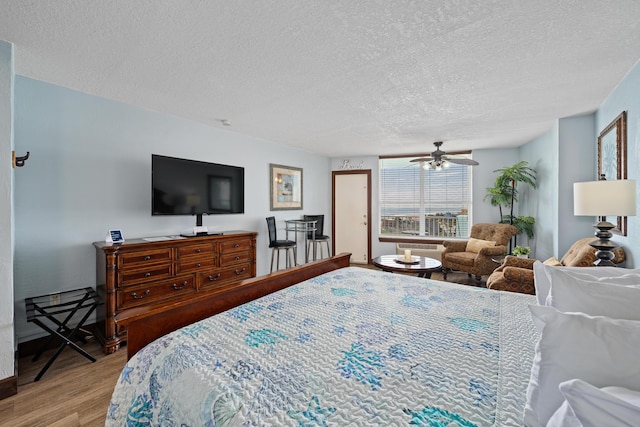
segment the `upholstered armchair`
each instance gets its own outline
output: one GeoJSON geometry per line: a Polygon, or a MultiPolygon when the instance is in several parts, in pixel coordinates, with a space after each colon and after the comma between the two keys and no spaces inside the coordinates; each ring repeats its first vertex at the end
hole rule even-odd
{"type": "MultiPolygon", "coordinates": [[[[507,256],[502,265],[493,272],[487,280],[487,288],[491,289],[531,294],[535,294],[535,287],[533,265],[536,259],[523,259],[512,256],[507,256]]],[[[543,262],[548,265],[556,266],[579,267],[592,267],[594,262],[598,259],[595,254],[596,249],[589,245],[589,242],[595,240],[593,236],[576,241],[559,261],[555,258],[550,258],[543,262]]],[[[613,262],[617,264],[624,262],[626,257],[624,250],[619,247],[613,250],[615,256],[613,262]]]]}
{"type": "Polygon", "coordinates": [[[479,223],[472,226],[469,240],[455,240],[442,242],[445,249],[442,254],[443,276],[446,281],[448,271],[455,270],[462,271],[475,276],[476,282],[480,283],[483,275],[490,275],[499,265],[495,259],[506,254],[508,241],[517,233],[517,227],[507,224],[485,223],[479,223]]]}
{"type": "Polygon", "coordinates": [[[513,256],[507,256],[502,265],[491,274],[487,280],[487,288],[491,289],[530,294],[535,294],[534,277],[533,265],[536,259],[520,258],[513,256]]]}

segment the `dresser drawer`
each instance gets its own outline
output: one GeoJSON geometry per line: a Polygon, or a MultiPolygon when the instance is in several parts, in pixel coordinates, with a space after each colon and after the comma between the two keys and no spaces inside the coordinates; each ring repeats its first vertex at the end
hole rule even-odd
{"type": "Polygon", "coordinates": [[[243,265],[239,265],[234,268],[220,269],[210,270],[212,271],[198,273],[198,284],[199,290],[209,290],[242,280],[244,279],[253,277],[251,268],[249,264],[245,264],[243,265]]]}
{"type": "Polygon", "coordinates": [[[237,264],[247,263],[252,261],[251,251],[246,251],[244,252],[239,252],[223,254],[220,257],[220,267],[226,267],[231,266],[237,264]]]}
{"type": "Polygon", "coordinates": [[[124,287],[150,281],[155,281],[161,279],[172,277],[172,264],[161,264],[159,265],[150,265],[146,268],[135,270],[124,269],[118,272],[118,287],[124,287]]]}
{"type": "Polygon", "coordinates": [[[178,255],[179,259],[184,257],[195,256],[201,256],[199,255],[205,256],[209,255],[212,256],[214,252],[214,248],[212,244],[208,243],[201,243],[203,244],[198,244],[186,246],[178,247],[178,255]]]}
{"type": "Polygon", "coordinates": [[[142,268],[146,265],[161,263],[165,263],[167,264],[171,262],[171,248],[165,248],[163,249],[149,250],[124,253],[119,256],[118,265],[120,269],[127,269],[131,268],[133,269],[142,268]]]}
{"type": "Polygon", "coordinates": [[[186,273],[200,271],[210,269],[215,267],[215,260],[211,254],[207,257],[192,257],[181,259],[178,266],[178,273],[186,273]]]}
{"type": "Polygon", "coordinates": [[[121,310],[132,307],[153,304],[158,302],[176,298],[197,292],[196,290],[193,276],[181,276],[170,280],[160,281],[124,289],[118,289],[116,293],[117,304],[117,309],[121,310]]]}
{"type": "Polygon", "coordinates": [[[221,242],[220,247],[220,253],[223,254],[232,253],[230,252],[249,251],[252,247],[252,239],[235,239],[237,240],[221,242]]]}

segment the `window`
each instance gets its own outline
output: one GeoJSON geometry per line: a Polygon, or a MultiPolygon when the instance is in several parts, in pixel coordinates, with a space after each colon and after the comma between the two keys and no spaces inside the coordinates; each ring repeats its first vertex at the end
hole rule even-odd
{"type": "MultiPolygon", "coordinates": [[[[421,236],[436,238],[468,237],[469,229],[469,213],[472,203],[471,178],[471,166],[449,163],[449,167],[444,167],[440,170],[431,169],[425,163],[426,169],[418,163],[409,161],[417,156],[410,157],[380,157],[380,233],[381,237],[404,236],[402,237],[421,236]]],[[[471,158],[469,154],[455,156],[471,158]]]]}

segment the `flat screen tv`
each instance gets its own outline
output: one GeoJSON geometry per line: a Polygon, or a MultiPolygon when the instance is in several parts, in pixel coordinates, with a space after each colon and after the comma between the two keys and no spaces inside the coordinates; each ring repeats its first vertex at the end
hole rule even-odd
{"type": "Polygon", "coordinates": [[[244,168],[240,167],[171,157],[152,154],[152,215],[195,215],[197,219],[197,225],[202,225],[202,214],[239,214],[244,213],[244,168]]]}

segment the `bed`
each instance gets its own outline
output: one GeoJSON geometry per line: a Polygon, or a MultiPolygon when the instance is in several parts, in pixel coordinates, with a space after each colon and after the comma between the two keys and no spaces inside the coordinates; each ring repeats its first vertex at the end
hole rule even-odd
{"type": "MultiPolygon", "coordinates": [[[[345,265],[344,255],[294,269],[296,284],[286,284],[282,273],[246,281],[237,287],[261,288],[265,295],[183,327],[154,340],[130,358],[116,386],[106,419],[106,426],[137,425],[275,426],[354,425],[504,426],[521,425],[527,386],[537,336],[527,305],[535,302],[534,296],[483,289],[345,265]]],[[[163,313],[130,313],[119,320],[128,324],[130,341],[140,332],[176,317],[176,313],[193,312],[194,304],[188,308],[181,306],[163,313]]]]}

